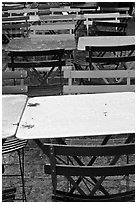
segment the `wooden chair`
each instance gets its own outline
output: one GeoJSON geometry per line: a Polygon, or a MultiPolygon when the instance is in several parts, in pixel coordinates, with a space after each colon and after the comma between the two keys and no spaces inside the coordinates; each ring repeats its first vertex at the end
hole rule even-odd
{"type": "Polygon", "coordinates": [[[62,66],[65,66],[65,60],[61,58],[64,54],[64,49],[60,49],[56,50],[42,50],[36,51],[22,52],[24,51],[17,52],[19,51],[10,52],[9,55],[11,58],[11,62],[8,63],[8,67],[12,69],[13,70],[16,68],[21,68],[26,69],[31,80],[31,77],[34,77],[36,81],[39,85],[43,85],[45,84],[47,85],[49,77],[55,77],[51,75],[53,74],[56,75],[60,80],[60,88],[62,91],[62,66]],[[19,61],[15,61],[18,56],[19,56],[23,59],[19,61]],[[54,73],[55,69],[57,71],[54,73]]]}
{"type": "Polygon", "coordinates": [[[101,145],[94,146],[92,145],[68,145],[46,144],[44,146],[44,150],[47,154],[50,159],[50,164],[45,164],[44,167],[45,173],[51,175],[53,190],[52,197],[53,201],[78,202],[118,202],[134,201],[135,193],[134,186],[130,187],[129,182],[130,175],[135,174],[135,165],[133,161],[133,156],[135,152],[135,143],[125,144],[101,145]],[[124,186],[121,186],[121,182],[123,183],[125,182],[124,186]],[[127,161],[127,154],[128,156],[128,164],[127,161]]]}
{"type": "Polygon", "coordinates": [[[118,22],[112,21],[93,21],[93,24],[95,35],[100,36],[121,36],[126,35],[126,33],[127,23],[118,22]]]}
{"type": "Polygon", "coordinates": [[[47,15],[49,16],[44,15],[42,16],[41,14],[40,19],[41,20],[43,24],[51,22],[70,22],[74,23],[75,21],[76,15],[74,14],[70,14],[66,15],[47,15]]]}
{"type": "Polygon", "coordinates": [[[89,93],[99,93],[124,92],[128,92],[135,91],[135,85],[133,81],[135,80],[135,70],[103,70],[99,71],[97,70],[93,71],[89,70],[65,70],[64,73],[64,78],[68,80],[64,86],[63,87],[63,94],[79,94],[84,93],[82,94],[89,93]],[[101,80],[103,79],[112,80],[112,77],[116,79],[122,79],[126,80],[122,83],[117,83],[115,82],[107,84],[103,84],[101,80]]]}
{"type": "Polygon", "coordinates": [[[14,202],[15,198],[16,188],[14,187],[10,188],[9,188],[2,190],[2,202],[14,202]]]}
{"type": "Polygon", "coordinates": [[[105,46],[106,47],[100,46],[87,46],[86,49],[87,53],[88,51],[88,56],[86,60],[89,64],[89,69],[92,70],[109,70],[107,69],[116,70],[121,70],[126,69],[124,70],[134,69],[134,66],[128,64],[128,62],[135,62],[135,45],[133,44],[131,45],[125,45],[109,47],[105,46]],[[98,69],[97,67],[98,65],[98,69]]]}
{"type": "Polygon", "coordinates": [[[86,54],[85,58],[86,58],[85,62],[86,63],[77,61],[74,59],[75,70],[69,70],[64,72],[64,77],[68,79],[68,82],[63,88],[64,93],[93,93],[104,92],[131,91],[135,91],[135,64],[134,66],[135,58],[134,54],[135,47],[134,43],[133,45],[126,46],[100,47],[99,46],[93,47],[86,47],[86,54]]]}
{"type": "Polygon", "coordinates": [[[27,78],[27,71],[23,70],[21,71],[3,71],[2,74],[2,82],[3,80],[2,93],[5,94],[18,94],[23,93],[21,94],[27,93],[28,89],[28,86],[24,84],[24,79],[27,78]],[[15,83],[15,79],[18,83],[18,84],[15,83]]]}
{"type": "Polygon", "coordinates": [[[29,24],[28,22],[29,16],[20,16],[18,17],[10,17],[2,18],[2,34],[6,36],[8,39],[9,41],[11,38],[18,37],[24,37],[28,36],[29,28],[29,24]]]}

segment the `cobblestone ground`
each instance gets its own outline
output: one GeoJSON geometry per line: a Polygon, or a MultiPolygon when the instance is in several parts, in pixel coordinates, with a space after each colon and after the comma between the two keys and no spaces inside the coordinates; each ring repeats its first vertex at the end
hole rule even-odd
{"type": "MultiPolygon", "coordinates": [[[[44,165],[46,161],[47,163],[47,158],[42,152],[38,146],[32,140],[28,140],[27,147],[26,145],[25,152],[25,181],[27,200],[29,202],[50,202],[51,200],[52,187],[51,182],[50,176],[45,175],[44,172],[44,165]]],[[[3,157],[3,163],[8,163],[7,167],[6,165],[5,173],[15,173],[17,170],[17,156],[14,152],[13,154],[7,155],[3,157]]],[[[20,182],[19,178],[4,178],[2,181],[2,187],[16,185],[17,189],[16,197],[20,197],[21,193],[20,182]]],[[[135,24],[134,20],[130,20],[128,24],[128,29],[127,34],[130,35],[134,35],[135,33],[135,24]]],[[[135,186],[134,178],[132,178],[130,183],[131,187],[131,188],[135,186]]],[[[7,59],[3,53],[3,68],[5,64],[5,63],[7,59]]],[[[83,35],[84,29],[85,28],[81,27],[81,35],[83,35]]],[[[113,186],[113,182],[110,182],[109,185],[113,186]]],[[[99,140],[94,140],[94,143],[98,141],[99,143],[99,140]]],[[[124,180],[122,184],[123,186],[125,185],[124,180]]],[[[59,184],[62,185],[62,179],[59,184]]],[[[48,142],[45,140],[43,140],[43,142],[48,142]]],[[[118,186],[119,188],[119,184],[117,184],[118,186]]]]}
{"type": "MultiPolygon", "coordinates": [[[[29,139],[25,149],[25,186],[27,198],[27,202],[51,202],[52,187],[50,175],[45,175],[44,170],[44,164],[48,162],[48,158],[44,155],[40,149],[35,143],[34,141],[30,140],[29,139]]],[[[5,173],[9,173],[12,174],[17,173],[19,168],[18,163],[18,158],[16,153],[15,153],[8,155],[4,156],[3,161],[4,164],[8,163],[8,164],[5,169],[5,173]]],[[[124,178],[120,178],[112,180],[109,177],[109,180],[106,180],[103,184],[106,188],[107,189],[112,192],[125,190],[124,189],[126,188],[126,183],[124,178]]],[[[96,145],[101,144],[102,138],[101,136],[97,138],[96,137],[90,138],[87,137],[82,139],[81,138],[70,140],[72,139],[66,139],[66,142],[69,144],[73,143],[78,144],[87,144],[85,145],[92,144],[96,145]]],[[[21,180],[18,178],[13,177],[15,178],[4,178],[3,181],[3,186],[16,186],[17,188],[16,198],[20,198],[21,196],[21,180]]],[[[125,141],[125,137],[122,136],[117,139],[118,138],[113,136],[111,140],[110,140],[108,144],[118,143],[122,143],[125,141]]],[[[135,187],[135,179],[133,175],[131,178],[130,176],[130,187],[131,189],[135,187]]],[[[65,185],[64,179],[60,177],[59,180],[59,187],[61,187],[65,185]]],[[[112,158],[108,158],[106,159],[108,160],[104,159],[103,163],[109,163],[111,159],[112,158]]],[[[100,165],[100,159],[98,159],[95,163],[100,165]]],[[[125,159],[122,156],[122,159],[118,162],[124,162],[125,159]]],[[[42,142],[49,142],[45,139],[43,139],[42,142]]],[[[130,162],[134,160],[134,158],[130,158],[130,162]]],[[[51,142],[55,142],[54,140],[51,142]]]]}

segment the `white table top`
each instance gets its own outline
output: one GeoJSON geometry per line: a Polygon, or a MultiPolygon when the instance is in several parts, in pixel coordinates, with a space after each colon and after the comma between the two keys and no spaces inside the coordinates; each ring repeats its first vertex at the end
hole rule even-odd
{"type": "Polygon", "coordinates": [[[16,134],[17,128],[21,118],[23,112],[27,101],[27,96],[25,95],[2,95],[2,138],[6,138],[12,136],[14,136],[16,134]]]}
{"type": "Polygon", "coordinates": [[[110,47],[114,46],[118,46],[129,45],[135,44],[135,36],[97,36],[93,37],[91,36],[87,36],[85,37],[80,37],[78,43],[78,48],[76,49],[81,50],[85,50],[85,47],[88,46],[105,46],[107,47],[112,46],[110,47]]]}
{"type": "Polygon", "coordinates": [[[134,108],[135,98],[135,94],[130,92],[124,93],[116,93],[94,94],[68,95],[57,96],[37,97],[31,98],[29,99],[20,123],[16,136],[21,139],[30,139],[51,138],[80,136],[103,135],[111,134],[130,133],[135,133],[135,112],[134,108]]]}

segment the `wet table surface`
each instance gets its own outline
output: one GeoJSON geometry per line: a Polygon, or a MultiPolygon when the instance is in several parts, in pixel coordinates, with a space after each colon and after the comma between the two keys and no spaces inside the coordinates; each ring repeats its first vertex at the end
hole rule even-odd
{"type": "Polygon", "coordinates": [[[135,132],[135,93],[128,93],[116,93],[94,94],[68,95],[57,96],[37,97],[31,98],[29,99],[19,126],[18,131],[16,136],[21,139],[29,139],[52,138],[60,138],[81,136],[106,135],[112,134],[133,133],[135,132]]]}
{"type": "Polygon", "coordinates": [[[5,49],[5,51],[10,51],[8,52],[15,51],[35,51],[50,50],[61,49],[70,50],[74,50],[76,47],[75,38],[73,34],[60,34],[58,35],[40,35],[36,37],[36,36],[29,37],[23,38],[16,38],[11,40],[5,49]]]}
{"type": "Polygon", "coordinates": [[[16,134],[16,132],[23,112],[27,102],[27,96],[25,95],[2,95],[2,139],[6,139],[8,137],[17,135],[16,134]]]}

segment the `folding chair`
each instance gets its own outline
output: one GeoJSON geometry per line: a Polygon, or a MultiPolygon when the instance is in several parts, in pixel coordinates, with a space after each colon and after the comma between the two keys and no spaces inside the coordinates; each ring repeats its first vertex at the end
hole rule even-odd
{"type": "MultiPolygon", "coordinates": [[[[21,200],[26,201],[25,185],[24,176],[24,149],[27,143],[27,140],[20,140],[13,136],[14,137],[10,137],[5,140],[3,140],[2,148],[2,152],[3,158],[5,158],[5,155],[17,152],[19,161],[19,166],[20,174],[7,174],[6,171],[6,167],[7,163],[3,163],[2,167],[3,175],[1,176],[6,177],[13,177],[17,176],[21,177],[22,187],[22,198],[18,198],[17,200],[21,200]]],[[[28,88],[27,85],[24,84],[24,80],[27,76],[27,71],[23,70],[21,71],[3,71],[2,74],[3,85],[2,88],[2,94],[22,94],[27,93],[28,88]],[[18,80],[18,83],[16,84],[15,85],[15,80],[18,80]],[[5,82],[8,81],[10,80],[12,80],[11,81],[7,83],[5,82]],[[10,86],[9,84],[10,83],[10,86]]],[[[14,198],[15,188],[14,191],[4,191],[3,198],[4,200],[9,198],[6,196],[11,195],[11,198],[14,198]]],[[[3,159],[3,161],[7,161],[4,159],[3,159]]]]}
{"type": "Polygon", "coordinates": [[[100,36],[115,36],[126,35],[126,31],[127,23],[118,22],[114,21],[93,21],[93,24],[95,35],[100,36]]]}
{"type": "Polygon", "coordinates": [[[50,159],[50,164],[45,164],[44,169],[46,174],[51,174],[52,183],[53,189],[52,197],[53,201],[57,201],[86,202],[118,202],[134,201],[135,192],[134,190],[134,186],[129,187],[129,179],[131,174],[131,180],[134,179],[132,176],[135,172],[135,166],[133,160],[133,156],[135,152],[135,144],[133,143],[127,144],[125,141],[125,144],[101,145],[94,146],[92,145],[87,146],[83,145],[68,145],[46,144],[44,146],[45,151],[50,159]],[[127,155],[130,155],[130,158],[127,165],[127,155]]]}
{"type": "MultiPolygon", "coordinates": [[[[131,45],[115,46],[111,47],[103,46],[87,46],[86,49],[87,53],[88,51],[88,56],[86,60],[89,64],[89,69],[92,70],[126,70],[135,69],[134,65],[133,64],[135,61],[135,45],[133,44],[131,45]]],[[[119,83],[123,80],[121,79],[107,80],[106,78],[103,78],[103,81],[107,84],[111,83],[109,82],[115,83],[119,83]]],[[[113,79],[113,75],[112,78],[113,79]]]]}
{"type": "Polygon", "coordinates": [[[6,36],[9,41],[11,38],[20,37],[24,37],[28,36],[29,28],[29,24],[28,22],[29,16],[17,16],[13,17],[6,17],[2,18],[2,32],[3,36],[6,36]]]}
{"type": "Polygon", "coordinates": [[[62,34],[64,33],[69,34],[73,34],[73,32],[75,28],[75,22],[51,22],[53,23],[48,23],[41,25],[34,25],[30,26],[30,30],[33,37],[41,34],[45,35],[46,34],[62,34]]]}
{"type": "Polygon", "coordinates": [[[30,80],[33,76],[41,86],[45,84],[47,85],[49,77],[53,78],[53,73],[55,69],[56,71],[56,76],[57,76],[59,72],[60,86],[62,90],[62,66],[66,65],[65,64],[65,60],[63,59],[62,58],[64,54],[64,49],[59,49],[55,50],[47,50],[31,51],[27,52],[21,51],[20,52],[16,51],[10,52],[9,55],[11,57],[11,61],[8,65],[10,69],[11,68],[13,70],[17,68],[21,68],[26,69],[30,78],[30,80]],[[22,60],[18,61],[16,60],[18,56],[22,58],[22,60]]]}

